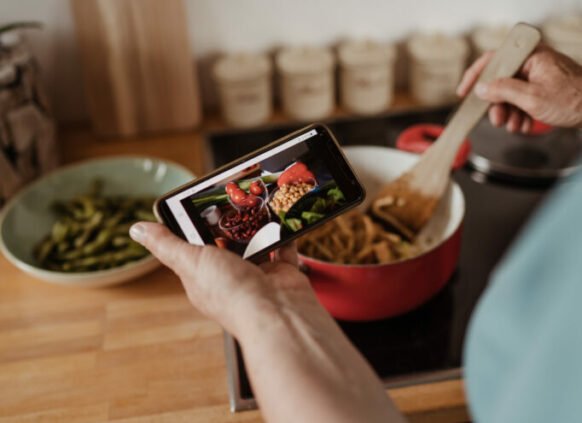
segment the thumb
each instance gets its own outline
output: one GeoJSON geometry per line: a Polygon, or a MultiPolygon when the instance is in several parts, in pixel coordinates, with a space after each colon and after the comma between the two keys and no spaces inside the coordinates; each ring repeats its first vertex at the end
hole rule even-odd
{"type": "Polygon", "coordinates": [[[188,269],[192,270],[192,263],[198,261],[202,247],[193,245],[188,243],[172,233],[167,227],[159,223],[147,222],[138,222],[131,227],[129,233],[132,239],[141,244],[146,248],[165,265],[174,271],[177,275],[183,275],[187,273],[188,269]]]}
{"type": "Polygon", "coordinates": [[[535,115],[539,104],[538,88],[535,84],[515,78],[502,78],[486,83],[481,82],[475,85],[475,93],[482,99],[494,103],[508,103],[513,105],[531,115],[535,115]]]}
{"type": "Polygon", "coordinates": [[[275,256],[276,260],[290,264],[295,267],[299,266],[298,265],[297,247],[295,241],[290,243],[283,246],[279,249],[275,251],[275,256]]]}

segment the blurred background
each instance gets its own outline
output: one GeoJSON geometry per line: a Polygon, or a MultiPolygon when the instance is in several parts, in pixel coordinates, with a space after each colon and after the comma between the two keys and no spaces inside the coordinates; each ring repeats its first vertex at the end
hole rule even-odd
{"type": "Polygon", "coordinates": [[[454,91],[466,67],[483,52],[498,47],[513,24],[520,21],[539,26],[547,43],[582,63],[582,5],[576,0],[502,0],[460,2],[452,0],[341,1],[197,0],[5,0],[0,7],[0,109],[6,118],[0,122],[0,174],[0,206],[27,182],[63,163],[96,156],[142,151],[176,161],[199,173],[213,168],[203,141],[208,130],[230,128],[248,129],[283,123],[307,123],[350,116],[373,116],[405,109],[452,105],[459,101],[454,91]],[[165,150],[163,135],[194,136],[186,155],[178,146],[165,150]],[[149,139],[147,145],[97,146],[102,140],[149,139]]]}
{"type": "MultiPolygon", "coordinates": [[[[512,0],[466,1],[442,0],[437,2],[430,0],[368,0],[355,2],[347,0],[299,0],[291,2],[264,0],[184,0],[191,59],[196,61],[201,68],[199,73],[204,106],[212,108],[218,105],[205,63],[218,54],[234,51],[268,52],[286,45],[306,44],[310,45],[331,46],[343,40],[353,38],[367,38],[383,42],[402,42],[413,33],[420,31],[437,31],[446,33],[467,35],[479,25],[510,25],[518,21],[540,24],[551,17],[568,15],[582,8],[578,0],[512,0]]],[[[6,22],[28,20],[43,22],[44,30],[26,32],[26,39],[42,70],[42,79],[51,100],[56,118],[60,121],[75,121],[89,118],[83,89],[81,66],[75,32],[75,26],[70,0],[4,0],[0,6],[2,21],[6,22]]],[[[406,82],[405,72],[400,72],[397,84],[403,88],[406,82]]]]}

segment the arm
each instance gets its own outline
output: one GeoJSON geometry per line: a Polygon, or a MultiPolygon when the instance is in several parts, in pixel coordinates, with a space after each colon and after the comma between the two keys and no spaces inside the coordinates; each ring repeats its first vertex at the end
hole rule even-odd
{"type": "MultiPolygon", "coordinates": [[[[489,111],[489,118],[495,126],[505,125],[509,131],[528,133],[535,119],[554,126],[582,128],[582,67],[566,56],[557,52],[546,46],[539,46],[533,54],[528,58],[515,78],[504,78],[485,84],[478,84],[474,91],[483,99],[493,103],[489,111]]],[[[463,97],[468,94],[478,77],[489,61],[493,52],[488,52],[479,58],[465,73],[456,93],[463,97]]]]}
{"type": "Polygon", "coordinates": [[[277,312],[256,317],[263,324],[250,320],[239,336],[253,388],[267,422],[399,422],[403,420],[387,395],[380,381],[366,362],[341,331],[335,322],[320,305],[311,290],[284,293],[280,298],[277,312]]]}
{"type": "Polygon", "coordinates": [[[212,247],[200,247],[191,245],[174,236],[162,225],[151,223],[140,223],[132,227],[131,236],[142,244],[179,276],[192,303],[208,316],[216,320],[238,339],[241,344],[253,390],[266,420],[270,422],[400,422],[404,420],[388,397],[381,383],[368,364],[343,334],[335,322],[319,303],[305,276],[297,270],[294,246],[280,249],[277,261],[256,266],[227,251],[212,247]]]}

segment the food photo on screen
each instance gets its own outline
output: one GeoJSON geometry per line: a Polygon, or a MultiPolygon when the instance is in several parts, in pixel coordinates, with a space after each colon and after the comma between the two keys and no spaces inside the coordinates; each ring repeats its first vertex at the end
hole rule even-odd
{"type": "Polygon", "coordinates": [[[200,216],[211,234],[217,246],[231,250],[247,258],[279,241],[291,237],[300,230],[316,223],[332,213],[345,204],[345,197],[322,159],[302,142],[293,146],[280,153],[251,164],[243,170],[232,173],[226,171],[224,179],[202,191],[182,199],[181,202],[188,214],[200,216]]]}

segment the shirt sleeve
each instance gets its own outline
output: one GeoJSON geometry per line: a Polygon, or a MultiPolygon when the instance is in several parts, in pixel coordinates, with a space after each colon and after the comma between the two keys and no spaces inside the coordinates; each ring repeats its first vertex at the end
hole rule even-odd
{"type": "Polygon", "coordinates": [[[464,351],[465,380],[471,413],[476,422],[582,422],[582,173],[579,172],[563,182],[547,199],[519,236],[516,242],[495,272],[471,319],[464,351]]]}

